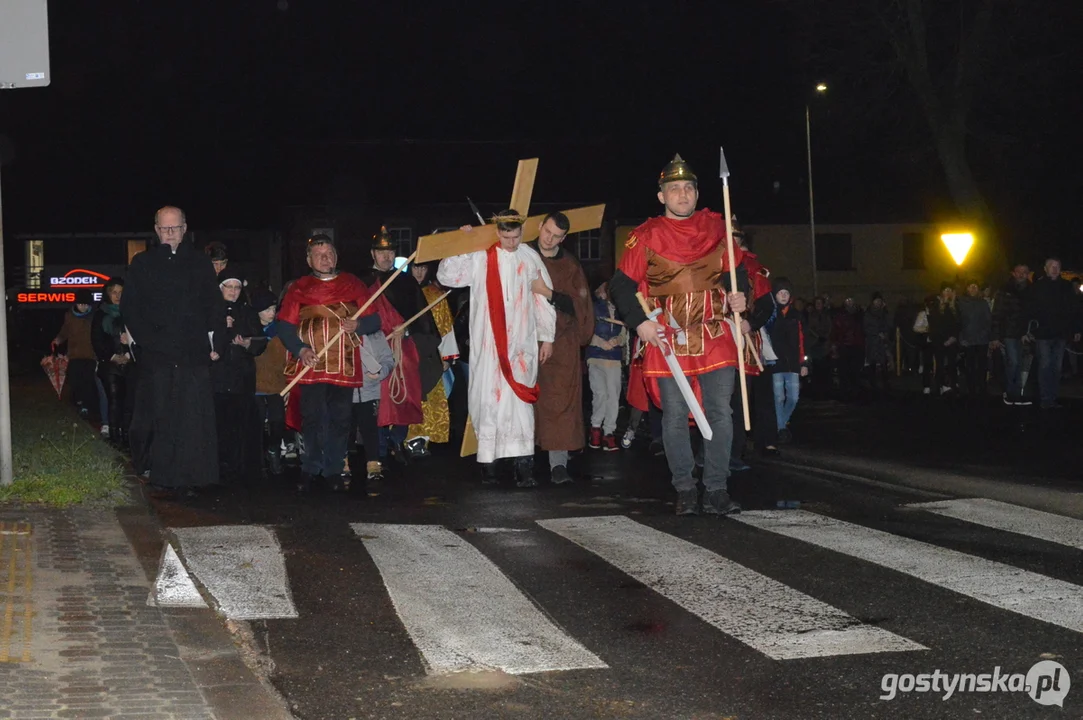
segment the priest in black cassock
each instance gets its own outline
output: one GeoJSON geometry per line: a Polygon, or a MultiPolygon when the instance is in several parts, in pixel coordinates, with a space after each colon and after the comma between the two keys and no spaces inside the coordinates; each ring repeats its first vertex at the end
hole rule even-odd
{"type": "MultiPolygon", "coordinates": [[[[395,268],[397,246],[391,241],[387,228],[383,226],[374,238],[370,248],[374,266],[360,275],[362,282],[374,291],[393,275],[397,277],[382,294],[404,319],[408,320],[427,306],[428,302],[420,285],[407,268],[395,268]]],[[[424,398],[441,379],[443,372],[443,363],[440,355],[439,346],[441,338],[430,310],[408,326],[406,336],[416,346],[419,359],[417,371],[421,374],[421,398],[412,398],[419,406],[424,398]]],[[[403,463],[408,453],[403,446],[408,430],[408,425],[395,424],[390,426],[381,427],[380,452],[381,458],[390,453],[403,463]]]]}
{"type": "Polygon", "coordinates": [[[184,239],[187,228],[184,212],[177,207],[165,206],[155,214],[155,231],[160,243],[133,257],[121,302],[122,314],[134,343],[139,349],[140,372],[131,431],[134,443],[137,432],[149,435],[151,451],[150,469],[152,485],[190,495],[195,487],[216,484],[219,480],[214,401],[210,379],[210,364],[223,353],[227,339],[224,303],[210,258],[184,239]]]}

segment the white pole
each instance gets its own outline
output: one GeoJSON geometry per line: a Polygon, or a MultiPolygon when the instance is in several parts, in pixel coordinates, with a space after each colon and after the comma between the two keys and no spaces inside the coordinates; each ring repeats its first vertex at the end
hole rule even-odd
{"type": "Polygon", "coordinates": [[[806,104],[806,133],[807,147],[808,181],[810,216],[810,234],[812,262],[813,298],[818,297],[818,282],[816,248],[816,239],[813,186],[811,142],[810,109],[806,104]]]}
{"type": "Polygon", "coordinates": [[[7,327],[7,309],[6,288],[4,278],[2,197],[2,185],[0,185],[0,296],[3,300],[3,308],[0,312],[0,486],[7,486],[13,484],[13,455],[11,429],[10,396],[7,327]]]}

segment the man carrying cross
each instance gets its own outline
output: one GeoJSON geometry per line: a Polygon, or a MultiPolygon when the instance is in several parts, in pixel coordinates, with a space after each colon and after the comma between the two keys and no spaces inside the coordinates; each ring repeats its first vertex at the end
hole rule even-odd
{"type": "Polygon", "coordinates": [[[543,364],[551,357],[556,323],[555,309],[544,296],[553,288],[548,272],[537,252],[521,243],[525,218],[514,210],[504,210],[494,216],[499,242],[485,250],[446,258],[440,264],[437,276],[443,287],[471,287],[469,409],[478,444],[477,457],[483,469],[483,481],[492,485],[500,481],[495,460],[514,457],[516,484],[520,487],[534,487],[533,460],[535,438],[534,405],[538,396],[537,380],[539,364],[543,364]]]}
{"type": "MultiPolygon", "coordinates": [[[[725,316],[745,311],[745,294],[723,290],[722,274],[729,269],[725,218],[706,209],[697,211],[698,178],[678,154],[664,168],[659,179],[658,201],[664,206],[664,215],[644,222],[630,236],[618,269],[609,286],[611,297],[626,325],[633,327],[646,346],[643,369],[651,397],[663,411],[663,444],[677,494],[677,515],[697,514],[699,507],[689,429],[689,407],[660,348],[660,338],[667,338],[682,372],[698,389],[713,437],[705,442],[703,483],[705,488],[703,513],[721,515],[741,510],[727,493],[727,482],[733,429],[730,402],[734,390],[737,349],[725,316]],[[648,319],[635,294],[646,296],[652,308],[663,309],[658,322],[648,319]]],[[[737,264],[742,257],[739,248],[735,248],[737,264]]]]}

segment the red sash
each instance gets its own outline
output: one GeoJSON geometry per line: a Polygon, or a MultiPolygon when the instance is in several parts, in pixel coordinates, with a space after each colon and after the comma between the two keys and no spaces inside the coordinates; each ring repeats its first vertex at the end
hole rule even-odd
{"type": "Polygon", "coordinates": [[[513,376],[508,351],[507,327],[501,279],[499,273],[499,263],[497,245],[493,244],[487,252],[486,286],[491,327],[494,335],[495,348],[503,377],[520,400],[533,405],[537,400],[539,392],[537,385],[529,387],[518,382],[513,376]]]}

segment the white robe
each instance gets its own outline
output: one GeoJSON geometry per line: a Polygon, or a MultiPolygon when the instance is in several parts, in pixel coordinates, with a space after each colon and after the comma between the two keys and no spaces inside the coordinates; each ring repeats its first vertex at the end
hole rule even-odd
{"type": "MultiPolygon", "coordinates": [[[[475,252],[442,260],[436,277],[444,287],[470,287],[470,364],[468,402],[469,411],[478,442],[477,462],[490,463],[499,458],[533,456],[535,443],[533,406],[518,398],[503,376],[500,368],[490,321],[486,280],[487,252],[475,252]]],[[[545,297],[531,292],[531,281],[540,276],[550,289],[552,282],[539,254],[522,243],[513,253],[497,248],[507,327],[508,354],[513,376],[520,383],[533,388],[537,380],[539,342],[553,342],[555,334],[556,312],[545,297]]]]}

